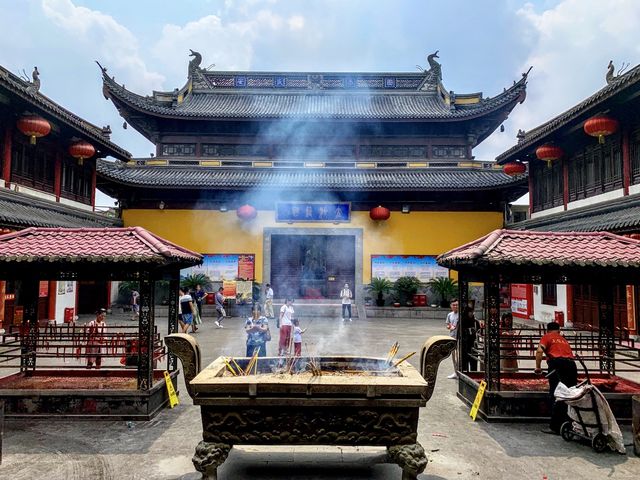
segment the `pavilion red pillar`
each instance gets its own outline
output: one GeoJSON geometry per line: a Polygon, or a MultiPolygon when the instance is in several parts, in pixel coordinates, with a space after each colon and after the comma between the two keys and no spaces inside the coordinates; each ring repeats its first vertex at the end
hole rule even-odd
{"type": "Polygon", "coordinates": [[[7,187],[10,182],[11,178],[11,162],[12,140],[12,131],[13,129],[11,125],[7,124],[4,131],[3,148],[2,155],[3,163],[2,177],[7,187]]]}
{"type": "Polygon", "coordinates": [[[629,186],[631,182],[631,169],[630,146],[630,138],[629,129],[625,128],[622,133],[622,152],[623,174],[623,191],[625,196],[629,194],[629,186]]]}
{"type": "Polygon", "coordinates": [[[6,286],[6,282],[4,281],[0,281],[0,330],[4,330],[3,322],[4,324],[5,314],[5,302],[6,286]]]}

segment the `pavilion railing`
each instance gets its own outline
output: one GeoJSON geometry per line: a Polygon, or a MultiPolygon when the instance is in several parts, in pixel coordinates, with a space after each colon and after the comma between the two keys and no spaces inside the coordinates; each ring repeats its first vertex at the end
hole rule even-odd
{"type": "MultiPolygon", "coordinates": [[[[97,335],[91,332],[89,326],[64,323],[37,327],[36,336],[36,369],[76,369],[86,368],[89,357],[101,356],[102,362],[101,369],[107,370],[136,368],[138,364],[139,342],[139,330],[137,324],[108,324],[102,333],[97,335]]],[[[0,345],[0,368],[19,369],[21,362],[21,340],[32,332],[28,332],[29,324],[19,326],[14,325],[6,332],[0,345]]],[[[164,360],[167,353],[156,325],[153,327],[152,338],[154,364],[164,360]]]]}

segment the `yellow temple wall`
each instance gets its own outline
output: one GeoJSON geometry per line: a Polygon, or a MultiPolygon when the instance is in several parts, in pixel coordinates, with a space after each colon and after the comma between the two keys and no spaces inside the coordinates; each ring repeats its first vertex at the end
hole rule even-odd
{"type": "Polygon", "coordinates": [[[263,228],[361,228],[363,232],[363,283],[369,283],[371,278],[371,255],[437,255],[475,239],[495,229],[502,227],[502,214],[498,212],[412,212],[405,214],[395,211],[387,221],[375,222],[370,219],[368,211],[351,211],[351,222],[338,224],[297,222],[293,224],[275,222],[275,211],[259,211],[257,218],[250,221],[243,221],[236,216],[235,210],[224,212],[213,210],[172,210],[130,209],[123,212],[124,226],[141,226],[166,239],[197,252],[209,254],[255,254],[255,272],[257,281],[262,281],[263,271],[263,228]]]}

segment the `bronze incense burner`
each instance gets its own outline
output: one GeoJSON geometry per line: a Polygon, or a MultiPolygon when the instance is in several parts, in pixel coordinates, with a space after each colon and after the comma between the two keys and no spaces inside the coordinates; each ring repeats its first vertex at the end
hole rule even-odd
{"type": "MultiPolygon", "coordinates": [[[[225,358],[220,357],[200,372],[200,349],[194,338],[184,334],[173,334],[164,338],[169,350],[182,360],[188,392],[196,405],[200,405],[204,439],[198,444],[193,460],[195,468],[208,480],[217,479],[217,467],[224,462],[233,445],[310,445],[387,446],[389,462],[396,463],[403,469],[403,480],[415,479],[426,468],[427,460],[424,450],[417,440],[417,427],[420,407],[424,407],[433,393],[439,364],[455,348],[455,341],[448,337],[433,337],[424,344],[421,353],[421,374],[407,362],[391,368],[385,360],[371,357],[327,356],[314,359],[323,374],[315,375],[305,369],[307,358],[300,357],[292,374],[282,368],[287,359],[274,357],[259,358],[256,374],[233,376],[227,367],[225,358]]],[[[246,366],[250,359],[235,359],[241,367],[246,366]]]]}

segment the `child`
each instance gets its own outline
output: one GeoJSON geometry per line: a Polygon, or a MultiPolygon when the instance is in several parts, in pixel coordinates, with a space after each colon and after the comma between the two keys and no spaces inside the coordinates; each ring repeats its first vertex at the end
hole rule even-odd
{"type": "Polygon", "coordinates": [[[294,352],[294,356],[301,356],[302,334],[307,330],[299,328],[299,320],[294,318],[293,323],[293,332],[294,352]]]}

